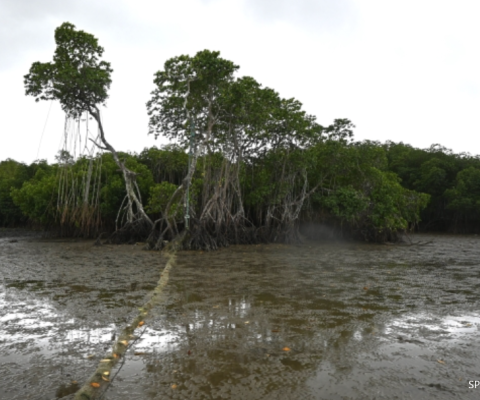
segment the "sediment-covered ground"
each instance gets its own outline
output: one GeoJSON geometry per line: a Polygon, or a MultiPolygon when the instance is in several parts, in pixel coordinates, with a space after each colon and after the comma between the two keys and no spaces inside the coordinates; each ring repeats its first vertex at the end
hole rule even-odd
{"type": "MultiPolygon", "coordinates": [[[[120,366],[112,374],[112,384],[103,399],[424,399],[479,398],[480,389],[470,389],[468,381],[480,379],[480,237],[415,235],[411,238],[417,245],[380,245],[332,242],[291,246],[281,245],[233,246],[213,253],[191,252],[179,253],[165,292],[165,301],[152,311],[120,366]]],[[[68,399],[88,379],[111,346],[113,337],[136,315],[157,283],[165,262],[160,253],[143,251],[141,245],[95,247],[91,241],[44,240],[37,237],[3,232],[0,237],[0,399],[68,399]]]]}

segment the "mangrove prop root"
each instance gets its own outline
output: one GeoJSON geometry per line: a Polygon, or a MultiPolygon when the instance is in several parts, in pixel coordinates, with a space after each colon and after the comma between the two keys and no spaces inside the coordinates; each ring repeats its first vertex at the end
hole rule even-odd
{"type": "Polygon", "coordinates": [[[168,282],[170,271],[175,263],[177,246],[177,241],[169,244],[165,250],[165,254],[167,257],[167,263],[154,290],[150,293],[148,301],[141,307],[138,315],[119,335],[112,348],[111,353],[105,356],[98,366],[96,370],[75,395],[74,400],[92,400],[97,399],[102,396],[107,389],[110,382],[105,380],[109,377],[112,370],[125,355],[128,348],[134,343],[135,339],[134,333],[136,329],[143,325],[145,319],[152,308],[161,303],[164,299],[163,291],[168,282]]]}
{"type": "Polygon", "coordinates": [[[133,222],[128,222],[122,227],[113,232],[110,236],[106,241],[106,243],[114,244],[118,244],[127,243],[132,244],[136,242],[143,241],[148,235],[151,229],[149,225],[143,220],[137,220],[133,222]]]}
{"type": "Polygon", "coordinates": [[[94,246],[99,246],[103,245],[101,243],[101,239],[104,234],[107,234],[104,232],[102,232],[97,238],[95,242],[94,241],[94,246]]]}

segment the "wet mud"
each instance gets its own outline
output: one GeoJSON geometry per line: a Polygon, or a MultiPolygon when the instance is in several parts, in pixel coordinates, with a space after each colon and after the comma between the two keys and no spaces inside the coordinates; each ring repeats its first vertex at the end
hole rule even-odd
{"type": "MultiPolygon", "coordinates": [[[[413,241],[423,243],[415,246],[324,242],[292,246],[282,245],[234,246],[212,253],[180,252],[170,274],[162,302],[151,311],[136,340],[112,375],[112,382],[103,399],[474,399],[480,396],[480,388],[470,390],[468,381],[480,381],[480,238],[475,236],[453,236],[413,235],[413,241]]],[[[143,251],[141,245],[94,247],[93,242],[44,240],[33,237],[0,235],[0,399],[70,399],[95,370],[99,362],[110,350],[116,336],[137,314],[155,287],[166,260],[157,252],[143,251]]]]}

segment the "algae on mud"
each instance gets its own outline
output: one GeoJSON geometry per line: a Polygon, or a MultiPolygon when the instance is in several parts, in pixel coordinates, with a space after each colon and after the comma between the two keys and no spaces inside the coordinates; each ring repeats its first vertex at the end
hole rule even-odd
{"type": "MultiPolygon", "coordinates": [[[[476,393],[468,388],[468,380],[477,379],[480,368],[480,294],[480,239],[473,236],[416,236],[415,240],[432,243],[426,246],[386,246],[351,243],[310,243],[300,246],[273,245],[233,246],[215,253],[180,252],[164,292],[165,302],[151,310],[143,337],[125,354],[125,362],[104,399],[146,399],[173,398],[216,399],[229,398],[248,399],[299,398],[308,399],[417,398],[426,399],[475,398],[476,393]]],[[[3,278],[2,287],[0,390],[8,399],[71,398],[72,394],[58,396],[75,381],[84,383],[111,347],[111,331],[119,333],[135,316],[151,290],[161,268],[157,253],[143,252],[134,246],[109,246],[99,249],[83,242],[71,243],[40,242],[20,238],[16,244],[0,239],[0,267],[3,278]],[[110,292],[111,298],[99,296],[110,292]]]]}

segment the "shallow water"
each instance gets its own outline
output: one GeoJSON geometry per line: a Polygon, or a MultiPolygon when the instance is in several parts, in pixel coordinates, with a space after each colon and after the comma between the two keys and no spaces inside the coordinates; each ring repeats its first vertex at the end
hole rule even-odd
{"type": "MultiPolygon", "coordinates": [[[[180,252],[166,289],[164,303],[154,309],[120,367],[111,374],[115,377],[103,399],[423,399],[480,398],[480,388],[470,390],[468,381],[480,381],[480,238],[473,236],[441,236],[413,235],[412,240],[424,244],[413,246],[336,243],[309,243],[299,246],[273,245],[233,246],[214,253],[180,252]]],[[[0,239],[0,399],[68,399],[94,372],[99,361],[111,349],[112,337],[132,320],[157,282],[165,261],[158,253],[142,251],[140,246],[111,246],[93,247],[91,242],[43,241],[32,238],[0,239]]]]}

